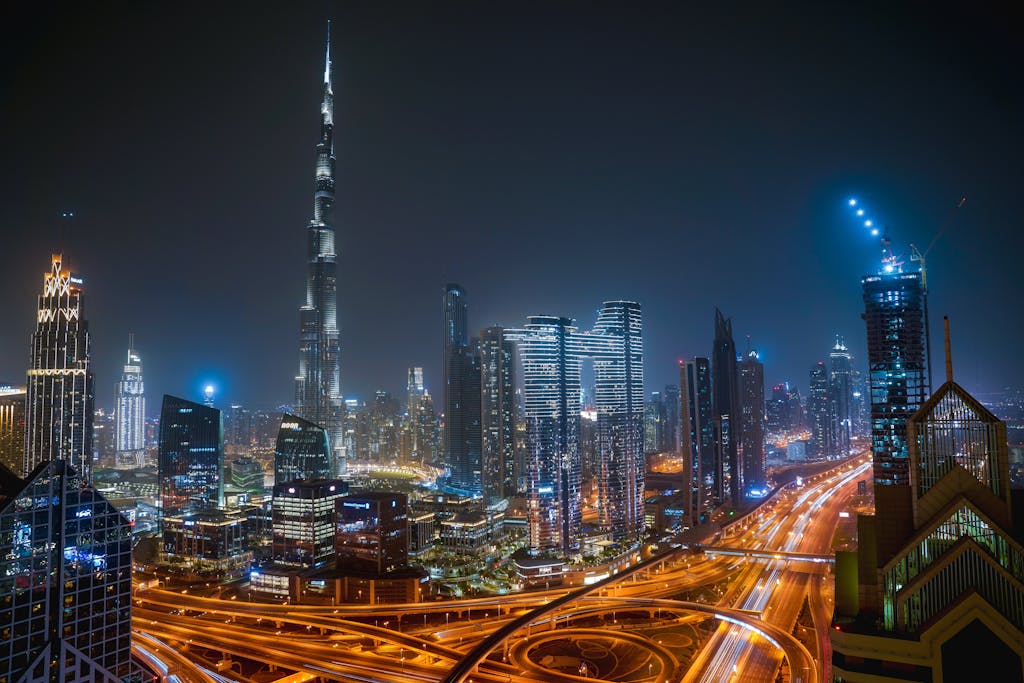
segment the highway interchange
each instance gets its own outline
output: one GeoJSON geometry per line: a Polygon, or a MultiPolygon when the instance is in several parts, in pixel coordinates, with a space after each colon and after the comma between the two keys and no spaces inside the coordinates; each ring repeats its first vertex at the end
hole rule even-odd
{"type": "MultiPolygon", "coordinates": [[[[223,599],[158,588],[136,590],[133,617],[135,653],[169,683],[249,682],[241,662],[259,663],[284,683],[318,679],[354,683],[403,681],[511,683],[610,680],[644,683],[715,681],[776,681],[781,666],[791,682],[828,681],[828,633],[831,611],[831,577],[827,563],[788,559],[789,555],[755,558],[698,552],[684,547],[649,549],[651,557],[608,579],[582,588],[558,588],[503,596],[395,605],[304,605],[253,603],[236,598],[223,599]],[[791,634],[806,599],[814,629],[810,651],[791,634]],[[699,631],[706,636],[687,649],[669,646],[694,639],[680,634],[699,631]]],[[[848,507],[858,480],[868,477],[870,460],[864,454],[783,490],[753,512],[724,529],[714,546],[784,553],[829,554],[840,511],[848,507]]]]}

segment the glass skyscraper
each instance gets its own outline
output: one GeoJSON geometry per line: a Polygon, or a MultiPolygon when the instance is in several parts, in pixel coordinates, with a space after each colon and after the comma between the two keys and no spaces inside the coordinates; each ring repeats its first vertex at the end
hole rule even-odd
{"type": "Polygon", "coordinates": [[[91,683],[95,681],[141,681],[141,672],[131,661],[132,540],[130,523],[104,497],[86,484],[67,461],[57,459],[38,465],[24,480],[0,465],[0,681],[59,681],[63,683],[91,683]]]}
{"type": "Polygon", "coordinates": [[[748,492],[754,488],[763,488],[766,484],[766,456],[764,427],[765,415],[764,382],[764,368],[755,349],[746,352],[738,366],[738,383],[740,410],[739,415],[739,445],[742,450],[742,461],[743,476],[748,492]]]}
{"type": "Polygon", "coordinates": [[[300,362],[296,381],[295,412],[302,417],[325,428],[329,435],[334,462],[332,466],[338,474],[344,471],[344,406],[341,389],[340,364],[340,335],[337,312],[337,259],[333,213],[335,190],[335,160],[333,146],[333,93],[332,89],[329,27],[322,89],[320,142],[316,145],[317,155],[315,171],[313,216],[307,227],[307,256],[306,301],[300,309],[300,362]]]}
{"type": "Polygon", "coordinates": [[[516,489],[514,477],[516,407],[515,386],[515,343],[505,339],[504,328],[492,327],[482,331],[481,348],[482,487],[485,496],[491,499],[500,499],[513,495],[516,489]]]}
{"type": "Polygon", "coordinates": [[[682,425],[682,450],[684,458],[684,481],[691,481],[690,488],[684,487],[684,497],[689,492],[691,498],[686,507],[693,521],[702,519],[710,506],[708,501],[718,489],[716,482],[721,481],[721,467],[716,458],[710,363],[707,358],[696,357],[691,360],[680,362],[681,419],[682,425]]]}
{"type": "Polygon", "coordinates": [[[309,421],[294,415],[283,414],[277,438],[274,463],[275,485],[288,483],[297,480],[317,480],[331,478],[331,457],[328,434],[325,429],[309,421]]]}
{"type": "Polygon", "coordinates": [[[711,362],[714,415],[720,424],[719,431],[718,448],[722,461],[722,471],[726,470],[718,484],[719,492],[723,503],[727,501],[735,506],[739,505],[744,486],[742,469],[738,463],[739,441],[738,419],[739,405],[736,350],[732,332],[732,321],[724,317],[720,310],[715,308],[715,330],[711,362]],[[728,490],[724,490],[726,477],[729,483],[728,490]]]}
{"type": "Polygon", "coordinates": [[[525,463],[528,485],[528,519],[531,549],[559,548],[566,550],[577,548],[582,527],[580,433],[580,403],[582,359],[593,358],[595,381],[594,391],[599,467],[599,507],[601,522],[618,538],[636,538],[643,533],[644,450],[643,437],[644,411],[641,305],[627,301],[605,301],[592,332],[580,333],[572,319],[549,316],[530,316],[525,328],[505,331],[506,338],[515,342],[521,364],[526,436],[525,463]]]}
{"type": "Polygon", "coordinates": [[[221,410],[165,394],[163,398],[160,423],[158,463],[158,482],[163,516],[214,509],[223,504],[223,428],[221,410]]]}
{"type": "Polygon", "coordinates": [[[852,357],[842,337],[838,336],[830,354],[829,368],[831,389],[835,406],[835,429],[837,451],[844,456],[850,452],[853,425],[853,378],[852,357]]]}
{"type": "Polygon", "coordinates": [[[928,385],[924,301],[921,272],[906,272],[887,262],[879,274],[862,278],[863,299],[865,308],[863,316],[867,329],[867,348],[870,380],[872,443],[875,484],[883,486],[907,486],[909,482],[906,420],[924,404],[928,385]]]}
{"type": "Polygon", "coordinates": [[[134,347],[134,336],[130,340],[126,363],[117,390],[115,413],[116,424],[115,445],[117,464],[124,466],[140,466],[144,465],[145,443],[145,401],[141,359],[134,347]]]}
{"type": "Polygon", "coordinates": [[[448,486],[470,495],[482,495],[482,462],[481,363],[479,341],[469,339],[467,308],[464,291],[458,284],[447,284],[443,298],[444,329],[443,352],[444,396],[445,402],[443,444],[445,462],[450,471],[448,486]]]}
{"type": "Polygon", "coordinates": [[[53,255],[49,272],[45,274],[42,294],[38,297],[37,326],[33,334],[30,365],[27,376],[26,433],[25,455],[21,474],[26,475],[42,462],[56,460],[68,462],[88,481],[90,476],[93,450],[93,377],[90,358],[90,335],[83,311],[83,280],[64,267],[61,255],[53,255]]]}
{"type": "Polygon", "coordinates": [[[25,426],[26,392],[24,387],[14,387],[0,384],[0,465],[4,465],[13,472],[21,473],[24,462],[25,450],[24,446],[25,426]]]}

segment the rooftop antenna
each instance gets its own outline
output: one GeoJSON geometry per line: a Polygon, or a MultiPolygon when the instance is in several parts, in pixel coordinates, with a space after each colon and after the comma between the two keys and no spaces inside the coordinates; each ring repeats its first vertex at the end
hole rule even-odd
{"type": "Polygon", "coordinates": [[[943,318],[944,326],[945,360],[946,380],[948,382],[953,382],[953,371],[951,351],[950,328],[949,318],[948,315],[943,318]]]}

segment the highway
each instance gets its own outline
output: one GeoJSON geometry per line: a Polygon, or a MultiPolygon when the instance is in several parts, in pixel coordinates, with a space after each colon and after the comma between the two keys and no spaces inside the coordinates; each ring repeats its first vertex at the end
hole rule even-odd
{"type": "MultiPolygon", "coordinates": [[[[628,680],[643,683],[687,681],[773,681],[784,661],[791,671],[791,680],[805,683],[823,679],[831,598],[821,590],[830,565],[806,560],[829,553],[838,513],[867,472],[867,458],[861,457],[808,479],[802,488],[788,487],[759,509],[725,529],[714,545],[736,551],[752,551],[757,557],[669,549],[632,568],[585,589],[561,588],[494,597],[395,605],[302,605],[258,603],[193,595],[188,592],[152,588],[136,591],[133,621],[140,658],[160,661],[164,678],[172,683],[205,683],[232,679],[232,671],[206,672],[195,663],[200,657],[261,663],[266,669],[349,683],[407,681],[502,681],[508,683],[583,679],[562,661],[558,671],[541,664],[541,652],[557,651],[560,642],[585,642],[592,651],[613,652],[628,680]],[[710,617],[719,623],[691,657],[661,646],[645,634],[653,628],[706,621],[710,617]],[[806,596],[818,636],[811,653],[790,635],[806,596]],[[715,599],[688,603],[676,598],[699,590],[715,599]],[[619,624],[616,614],[631,616],[619,624]]],[[[576,658],[587,679],[595,681],[596,667],[576,658]]]]}

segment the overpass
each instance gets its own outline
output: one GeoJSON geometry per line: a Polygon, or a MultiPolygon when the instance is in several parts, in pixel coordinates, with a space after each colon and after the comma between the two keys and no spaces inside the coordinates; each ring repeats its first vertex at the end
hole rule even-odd
{"type": "Polygon", "coordinates": [[[835,563],[834,555],[829,555],[793,552],[776,551],[718,546],[702,546],[700,550],[709,555],[718,555],[737,556],[760,559],[795,561],[804,561],[818,563],[835,563]]]}

